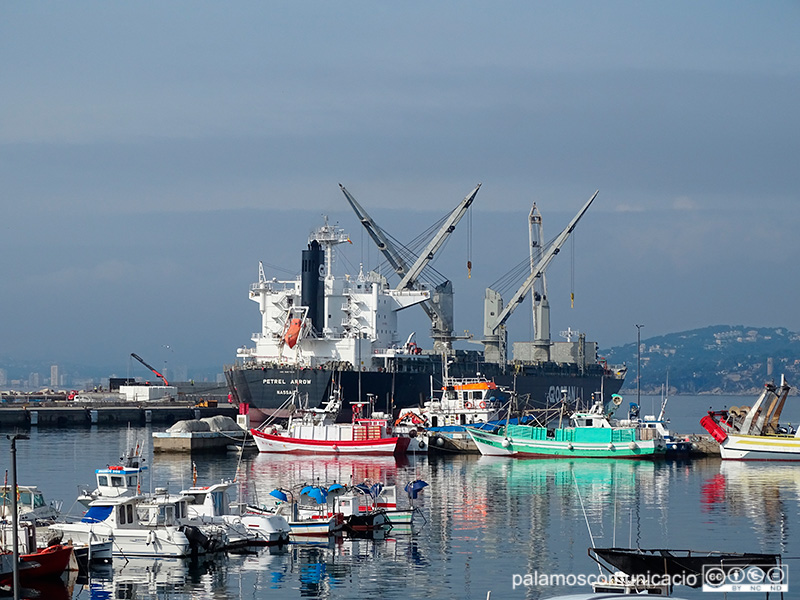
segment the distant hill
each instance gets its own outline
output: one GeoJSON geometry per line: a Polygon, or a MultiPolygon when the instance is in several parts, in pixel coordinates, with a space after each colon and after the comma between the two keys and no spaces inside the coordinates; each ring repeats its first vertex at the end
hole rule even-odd
{"type": "MultiPolygon", "coordinates": [[[[719,325],[644,339],[641,342],[641,393],[659,393],[668,376],[671,394],[758,394],[767,380],[778,382],[783,374],[790,385],[800,385],[800,334],[781,328],[770,328],[719,325]]],[[[628,375],[623,389],[628,391],[637,389],[637,350],[636,342],[601,352],[611,364],[628,364],[628,375]]]]}

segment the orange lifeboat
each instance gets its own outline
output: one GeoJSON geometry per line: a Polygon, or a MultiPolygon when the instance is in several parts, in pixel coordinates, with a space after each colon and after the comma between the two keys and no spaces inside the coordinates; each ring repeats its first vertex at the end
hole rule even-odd
{"type": "Polygon", "coordinates": [[[301,329],[301,318],[292,318],[290,322],[289,326],[284,336],[284,341],[291,349],[295,346],[298,340],[301,329]]]}

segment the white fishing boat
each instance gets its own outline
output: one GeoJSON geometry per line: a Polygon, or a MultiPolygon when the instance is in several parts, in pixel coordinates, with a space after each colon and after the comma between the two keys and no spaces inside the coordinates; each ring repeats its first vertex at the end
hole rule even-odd
{"type": "Polygon", "coordinates": [[[95,470],[96,482],[96,488],[92,490],[83,490],[77,501],[88,508],[93,501],[103,498],[111,498],[135,496],[141,493],[142,482],[144,471],[148,469],[144,464],[144,445],[140,442],[133,444],[131,440],[131,434],[129,429],[127,449],[120,459],[120,464],[109,466],[95,470]]]}
{"type": "Polygon", "coordinates": [[[223,481],[207,486],[193,486],[180,492],[180,496],[186,500],[189,518],[200,523],[218,525],[225,529],[228,539],[228,547],[251,545],[268,545],[288,542],[291,527],[283,515],[253,513],[240,505],[231,503],[228,490],[235,483],[231,481],[223,481]],[[229,510],[231,506],[235,507],[234,511],[229,510]]]}
{"type": "Polygon", "coordinates": [[[258,515],[263,514],[273,514],[286,518],[289,524],[291,537],[327,537],[341,530],[344,524],[344,516],[340,513],[334,512],[333,507],[327,504],[327,489],[323,493],[322,488],[315,488],[320,491],[313,491],[306,486],[303,494],[283,489],[271,490],[270,495],[277,501],[271,506],[261,506],[247,505],[248,514],[258,515]]]}
{"type": "Polygon", "coordinates": [[[753,460],[796,461],[800,460],[800,432],[795,431],[790,425],[780,425],[780,418],[789,392],[791,388],[782,376],[780,389],[772,383],[766,384],[763,392],[752,406],[733,407],[720,411],[711,411],[701,419],[700,423],[719,444],[722,460],[753,460]]]}
{"type": "MultiPolygon", "coordinates": [[[[18,521],[27,521],[32,522],[39,526],[49,525],[59,517],[62,506],[61,502],[46,502],[43,494],[37,486],[17,485],[17,509],[18,521]]],[[[0,489],[0,520],[10,520],[12,515],[12,487],[4,484],[0,489]]]]}
{"type": "Polygon", "coordinates": [[[267,419],[259,428],[251,429],[251,433],[260,452],[304,454],[344,454],[381,455],[404,454],[407,450],[411,438],[392,435],[389,425],[388,416],[374,417],[362,416],[368,403],[362,402],[353,402],[351,423],[335,423],[341,407],[341,399],[338,389],[330,397],[324,408],[317,409],[298,406],[299,402],[299,393],[293,393],[289,402],[291,414],[288,423],[285,427],[267,419]]]}
{"type": "Polygon", "coordinates": [[[99,499],[91,503],[88,510],[79,522],[54,523],[50,531],[60,532],[63,539],[79,544],[88,544],[96,541],[113,542],[113,556],[150,556],[179,557],[205,553],[223,549],[228,543],[225,531],[217,525],[187,524],[188,512],[186,500],[178,496],[168,494],[165,489],[157,489],[154,496],[126,496],[99,499]]]}
{"type": "Polygon", "coordinates": [[[627,427],[637,427],[643,429],[653,430],[664,439],[666,445],[665,458],[675,458],[686,457],[691,452],[692,446],[691,442],[685,439],[681,439],[672,434],[668,427],[669,421],[666,417],[666,408],[668,397],[664,396],[662,400],[659,416],[651,415],[640,416],[640,407],[638,403],[630,402],[627,419],[620,419],[616,421],[616,426],[627,427]]]}
{"type": "Polygon", "coordinates": [[[470,378],[449,376],[449,361],[443,356],[443,381],[441,389],[436,393],[432,390],[431,399],[419,407],[401,409],[395,424],[395,432],[405,432],[418,440],[423,449],[457,452],[478,452],[465,428],[469,426],[479,425],[500,419],[511,407],[512,394],[479,374],[470,378]]]}

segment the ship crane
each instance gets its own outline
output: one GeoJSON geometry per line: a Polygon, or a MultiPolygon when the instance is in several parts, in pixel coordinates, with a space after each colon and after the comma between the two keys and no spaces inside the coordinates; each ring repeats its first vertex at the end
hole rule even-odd
{"type": "MultiPolygon", "coordinates": [[[[443,224],[411,266],[407,264],[399,251],[382,230],[348,191],[340,184],[341,189],[362,224],[379,249],[383,254],[396,274],[401,278],[395,290],[421,289],[422,285],[418,279],[424,269],[434,257],[436,252],[440,249],[473,202],[482,184],[480,184],[462,200],[448,216],[443,224]]],[[[434,350],[438,353],[449,351],[453,340],[462,338],[454,336],[453,301],[452,283],[448,280],[435,287],[435,292],[428,301],[421,304],[431,321],[431,336],[434,341],[434,350]]]]}
{"type": "Polygon", "coordinates": [[[165,386],[168,386],[169,384],[165,376],[160,373],[154,368],[146,362],[138,355],[134,353],[131,353],[131,356],[151,371],[157,376],[163,380],[165,386]]]}
{"type": "Polygon", "coordinates": [[[537,279],[542,277],[547,267],[569,237],[579,221],[588,209],[598,194],[598,189],[552,243],[538,255],[535,264],[532,264],[530,274],[514,294],[509,302],[505,306],[502,297],[498,292],[490,288],[486,289],[484,309],[484,337],[483,341],[486,361],[505,365],[507,354],[507,333],[505,327],[505,323],[533,286],[537,279]]]}

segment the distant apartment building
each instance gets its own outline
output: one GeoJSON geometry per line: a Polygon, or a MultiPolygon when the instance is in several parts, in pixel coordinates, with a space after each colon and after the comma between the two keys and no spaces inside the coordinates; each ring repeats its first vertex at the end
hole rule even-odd
{"type": "Polygon", "coordinates": [[[6,370],[1,368],[0,369],[0,387],[5,387],[8,383],[6,370]]]}
{"type": "Polygon", "coordinates": [[[50,370],[50,387],[54,389],[59,387],[59,372],[58,365],[51,365],[50,370]]]}
{"type": "Polygon", "coordinates": [[[41,387],[41,375],[38,373],[30,373],[28,379],[28,387],[33,389],[37,389],[41,387]]]}

